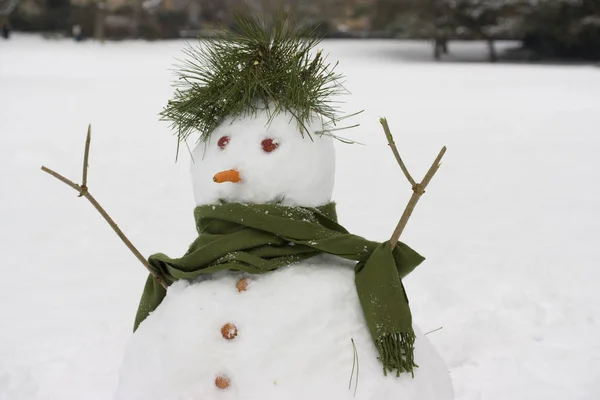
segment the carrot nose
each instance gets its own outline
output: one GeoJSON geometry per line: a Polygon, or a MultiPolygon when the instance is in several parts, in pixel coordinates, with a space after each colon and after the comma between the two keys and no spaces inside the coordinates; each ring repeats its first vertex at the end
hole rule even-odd
{"type": "Polygon", "coordinates": [[[241,181],[240,173],[236,170],[230,169],[232,170],[227,170],[219,172],[213,176],[213,181],[217,183],[230,182],[236,183],[241,181]]]}

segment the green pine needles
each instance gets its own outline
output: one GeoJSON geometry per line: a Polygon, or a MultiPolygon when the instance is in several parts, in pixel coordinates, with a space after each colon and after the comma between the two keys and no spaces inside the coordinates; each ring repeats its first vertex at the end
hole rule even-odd
{"type": "Polygon", "coordinates": [[[200,141],[206,141],[212,132],[225,118],[252,115],[265,109],[270,119],[282,112],[288,112],[296,121],[301,133],[310,136],[308,125],[312,118],[318,117],[324,121],[326,128],[320,134],[341,129],[334,128],[337,122],[346,117],[338,117],[339,111],[332,97],[346,92],[341,82],[343,76],[333,71],[337,67],[326,62],[320,51],[310,54],[320,42],[314,31],[294,26],[287,17],[276,17],[272,23],[254,17],[238,16],[236,20],[237,31],[227,31],[213,39],[202,41],[196,46],[191,45],[184,51],[188,59],[178,68],[175,94],[161,113],[162,120],[171,121],[180,142],[184,142],[194,133],[200,133],[200,141]]]}

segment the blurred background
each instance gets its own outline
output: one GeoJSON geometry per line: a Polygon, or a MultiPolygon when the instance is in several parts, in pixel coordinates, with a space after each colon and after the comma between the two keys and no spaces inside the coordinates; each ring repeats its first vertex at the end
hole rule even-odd
{"type": "Polygon", "coordinates": [[[378,38],[423,39],[431,41],[431,59],[441,60],[450,52],[448,42],[459,40],[485,42],[488,61],[495,61],[500,58],[530,61],[545,59],[576,60],[600,60],[600,0],[594,0],[0,0],[0,18],[3,38],[8,39],[13,31],[40,32],[49,37],[72,37],[76,40],[119,40],[133,38],[152,40],[198,37],[208,37],[220,27],[232,27],[232,12],[242,6],[256,13],[269,14],[282,7],[301,23],[316,26],[323,36],[331,38],[378,38]],[[506,39],[518,44],[509,51],[499,51],[495,43],[506,39]]]}

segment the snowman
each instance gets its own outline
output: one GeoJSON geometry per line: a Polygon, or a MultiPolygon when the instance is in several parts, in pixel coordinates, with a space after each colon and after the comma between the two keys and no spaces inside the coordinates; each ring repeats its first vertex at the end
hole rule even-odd
{"type": "MultiPolygon", "coordinates": [[[[187,79],[188,89],[178,91],[163,114],[174,122],[183,141],[194,127],[202,136],[192,153],[191,173],[196,206],[194,214],[199,235],[182,258],[172,258],[160,253],[148,259],[156,276],[170,283],[167,291],[152,275],[148,278],[136,319],[134,336],[130,339],[122,362],[115,400],[258,400],[355,399],[452,400],[453,390],[447,367],[427,338],[413,324],[401,279],[424,259],[405,244],[376,243],[349,233],[338,223],[332,198],[335,168],[334,139],[330,124],[335,110],[323,99],[297,100],[296,94],[329,86],[339,79],[321,57],[308,54],[317,41],[302,38],[287,22],[268,27],[257,20],[245,19],[241,31],[198,50],[196,61],[188,65],[186,79],[193,67],[200,82],[187,79]],[[309,87],[288,92],[275,84],[282,80],[294,80],[309,87]],[[238,94],[240,79],[246,91],[259,87],[254,96],[238,94]]],[[[321,91],[330,96],[332,90],[321,91]]]]}

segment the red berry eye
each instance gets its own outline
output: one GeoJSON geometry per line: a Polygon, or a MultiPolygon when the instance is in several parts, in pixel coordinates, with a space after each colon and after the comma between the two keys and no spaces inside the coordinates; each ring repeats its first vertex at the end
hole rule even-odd
{"type": "Polygon", "coordinates": [[[278,148],[279,144],[277,140],[276,139],[266,138],[268,139],[264,139],[261,143],[262,148],[265,152],[269,153],[273,151],[278,148]]]}
{"type": "Polygon", "coordinates": [[[223,149],[227,146],[230,141],[230,137],[226,136],[224,136],[219,139],[217,145],[218,143],[219,148],[223,149]]]}

